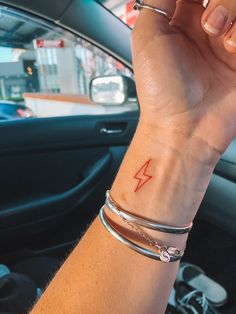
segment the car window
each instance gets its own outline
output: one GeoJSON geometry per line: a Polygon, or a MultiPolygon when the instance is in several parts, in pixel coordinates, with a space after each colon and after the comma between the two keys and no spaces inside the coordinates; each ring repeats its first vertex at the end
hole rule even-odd
{"type": "Polygon", "coordinates": [[[123,64],[99,48],[87,41],[57,27],[45,23],[41,20],[18,12],[10,8],[0,7],[0,106],[0,121],[8,119],[36,117],[47,117],[95,114],[112,114],[126,111],[137,110],[137,102],[135,98],[128,98],[122,103],[107,100],[108,94],[112,96],[114,88],[117,89],[118,83],[109,81],[110,76],[121,76],[133,79],[133,72],[123,64]],[[96,102],[90,98],[91,88],[91,82],[95,77],[105,76],[105,83],[95,86],[96,92],[102,93],[100,87],[105,88],[106,103],[102,101],[96,102]]]}
{"type": "Polygon", "coordinates": [[[102,4],[104,6],[131,28],[134,26],[138,13],[138,11],[133,10],[134,0],[98,0],[98,2],[102,4]]]}
{"type": "MultiPolygon", "coordinates": [[[[132,29],[134,25],[138,15],[138,10],[134,10],[133,8],[135,0],[97,0],[97,1],[109,10],[126,24],[132,29]]],[[[210,0],[203,0],[203,5],[206,7],[209,1],[210,0]]]]}

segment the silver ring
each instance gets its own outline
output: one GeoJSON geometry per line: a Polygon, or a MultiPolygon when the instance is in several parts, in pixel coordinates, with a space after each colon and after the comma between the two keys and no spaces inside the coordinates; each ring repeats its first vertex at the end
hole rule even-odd
{"type": "Polygon", "coordinates": [[[142,8],[151,10],[163,16],[169,20],[170,21],[172,17],[165,11],[150,5],[145,4],[143,0],[136,0],[136,1],[133,8],[135,9],[133,10],[141,10],[142,8]]]}
{"type": "Polygon", "coordinates": [[[109,210],[110,210],[117,215],[120,215],[128,221],[136,224],[145,228],[155,230],[166,233],[177,234],[182,234],[189,233],[193,225],[193,222],[188,225],[179,227],[171,226],[159,223],[158,222],[142,218],[127,212],[122,209],[118,208],[118,207],[112,199],[109,191],[106,192],[106,197],[105,204],[109,210]]]}
{"type": "Polygon", "coordinates": [[[162,257],[163,253],[165,255],[164,251],[159,254],[153,252],[144,248],[124,237],[109,224],[104,215],[104,209],[103,206],[100,210],[99,216],[102,223],[109,233],[115,238],[123,244],[127,246],[138,253],[150,258],[164,262],[174,262],[180,260],[183,255],[183,251],[182,254],[178,255],[167,255],[167,259],[165,261],[165,256],[162,257]]]}

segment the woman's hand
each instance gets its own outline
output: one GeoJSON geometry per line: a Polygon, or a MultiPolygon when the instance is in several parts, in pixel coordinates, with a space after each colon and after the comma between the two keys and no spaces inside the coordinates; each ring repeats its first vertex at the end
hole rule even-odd
{"type": "MultiPolygon", "coordinates": [[[[214,3],[210,4],[205,14],[202,5],[185,0],[179,1],[175,12],[175,0],[144,0],[150,4],[160,8],[174,15],[170,26],[167,19],[152,11],[143,8],[133,33],[133,59],[138,93],[141,106],[141,119],[135,135],[121,166],[111,190],[111,195],[122,208],[140,216],[174,226],[184,226],[193,220],[205,193],[216,161],[236,133],[236,57],[225,49],[229,49],[223,35],[216,36],[216,32],[210,35],[204,31],[208,26],[207,32],[217,29],[215,24],[212,29],[205,23],[214,3]]],[[[178,263],[161,263],[138,254],[115,240],[103,228],[97,218],[83,238],[57,274],[31,314],[48,313],[121,313],[125,314],[142,313],[164,313],[166,306],[178,269],[178,263]]],[[[182,249],[186,246],[187,235],[177,235],[148,230],[148,234],[162,245],[173,246],[182,249]]],[[[118,216],[113,215],[107,211],[112,221],[117,223],[116,228],[122,223],[128,234],[134,230],[118,216]]],[[[236,10],[235,0],[224,0],[230,9],[230,16],[234,17],[236,10]]],[[[139,240],[140,233],[134,233],[134,237],[142,246],[144,239],[139,240]]],[[[145,245],[150,249],[148,241],[145,245]]]]}
{"type": "Polygon", "coordinates": [[[201,3],[193,2],[189,0],[181,0],[177,2],[173,0],[146,0],[145,3],[159,8],[169,13],[173,17],[170,23],[167,19],[159,14],[147,9],[142,9],[139,16],[133,32],[133,59],[136,82],[141,109],[141,122],[151,128],[153,137],[158,133],[179,134],[198,138],[209,146],[217,153],[222,153],[236,134],[236,55],[232,54],[236,51],[236,24],[231,25],[236,15],[236,2],[232,0],[216,1],[212,0],[206,10],[201,3]],[[219,11],[219,7],[227,17],[224,22],[224,26],[219,30],[221,21],[219,17],[213,18],[211,14],[216,7],[219,11]]]}

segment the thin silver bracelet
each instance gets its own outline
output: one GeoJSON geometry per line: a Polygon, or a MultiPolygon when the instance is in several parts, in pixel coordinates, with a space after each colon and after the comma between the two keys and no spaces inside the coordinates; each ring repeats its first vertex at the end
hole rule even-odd
{"type": "MultiPolygon", "coordinates": [[[[164,247],[163,245],[159,245],[157,240],[152,238],[150,235],[139,226],[132,222],[128,221],[123,217],[120,214],[120,218],[132,229],[142,238],[148,243],[150,247],[157,249],[158,249],[159,252],[162,252],[161,257],[166,259],[168,256],[163,257],[163,251],[164,247]]],[[[183,256],[185,248],[181,250],[180,250],[175,247],[169,247],[167,252],[173,255],[179,255],[183,256]]],[[[106,216],[105,206],[107,205],[104,205],[104,209],[103,210],[106,216]]],[[[166,252],[167,248],[165,245],[165,250],[166,252]]]]}
{"type": "Polygon", "coordinates": [[[111,197],[109,189],[106,193],[106,199],[105,203],[107,208],[117,215],[118,215],[124,218],[128,221],[136,224],[145,228],[155,230],[166,233],[177,234],[182,234],[189,233],[194,223],[190,223],[190,224],[183,227],[178,227],[162,224],[158,222],[142,218],[130,213],[129,213],[122,209],[118,207],[111,197]]]}
{"type": "Polygon", "coordinates": [[[99,216],[102,223],[109,233],[115,238],[119,241],[138,253],[143,255],[152,259],[158,260],[166,263],[170,262],[174,262],[180,260],[183,255],[184,252],[172,247],[160,246],[158,246],[159,251],[160,249],[160,254],[154,252],[145,248],[144,248],[137,244],[126,238],[119,232],[112,227],[106,219],[104,213],[104,208],[103,206],[100,210],[99,216]],[[179,254],[174,253],[178,250],[179,254]]]}

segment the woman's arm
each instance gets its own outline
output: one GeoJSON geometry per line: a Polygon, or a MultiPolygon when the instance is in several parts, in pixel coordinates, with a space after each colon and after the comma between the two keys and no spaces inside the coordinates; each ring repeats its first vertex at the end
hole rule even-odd
{"type": "MultiPolygon", "coordinates": [[[[178,262],[165,264],[140,255],[126,247],[113,238],[104,228],[97,218],[86,234],[62,267],[46,291],[33,313],[94,313],[163,313],[167,303],[169,294],[175,278],[178,267],[178,262]]],[[[188,142],[189,145],[194,146],[196,155],[201,157],[201,161],[187,152],[181,152],[177,137],[173,147],[170,142],[162,144],[152,139],[147,135],[149,131],[140,123],[138,130],[122,165],[112,189],[112,196],[124,207],[150,218],[173,225],[181,226],[191,222],[201,200],[207,185],[217,156],[210,151],[208,147],[197,142],[188,142]],[[147,160],[151,160],[146,172],[153,177],[142,186],[139,191],[133,192],[139,182],[133,177],[147,160]]],[[[185,247],[187,235],[169,235],[152,231],[154,237],[167,244],[181,248],[185,247]]],[[[164,135],[159,134],[160,138],[165,139],[164,135]]]]}
{"type": "MultiPolygon", "coordinates": [[[[121,207],[136,214],[171,225],[180,226],[190,223],[195,215],[206,190],[214,167],[220,156],[235,135],[236,130],[235,125],[236,107],[231,102],[236,99],[235,85],[236,81],[235,69],[230,67],[235,64],[235,56],[228,55],[227,64],[225,62],[226,51],[222,49],[222,40],[215,46],[213,55],[211,44],[202,29],[200,22],[204,10],[201,5],[184,1],[175,9],[175,1],[170,0],[157,2],[153,0],[151,4],[176,13],[171,25],[161,16],[148,10],[142,10],[133,35],[133,57],[136,80],[141,109],[141,115],[136,133],[119,171],[111,190],[112,196],[121,207]],[[185,25],[189,23],[191,19],[191,27],[186,30],[185,25]]],[[[104,228],[97,218],[54,278],[38,303],[33,310],[32,314],[45,313],[114,313],[131,314],[164,313],[169,295],[174,282],[179,262],[164,263],[150,259],[131,250],[112,237],[104,228]]],[[[188,235],[175,235],[153,231],[149,234],[164,244],[184,249],[188,235]]],[[[124,226],[120,219],[108,214],[118,224],[124,226]]]]}

